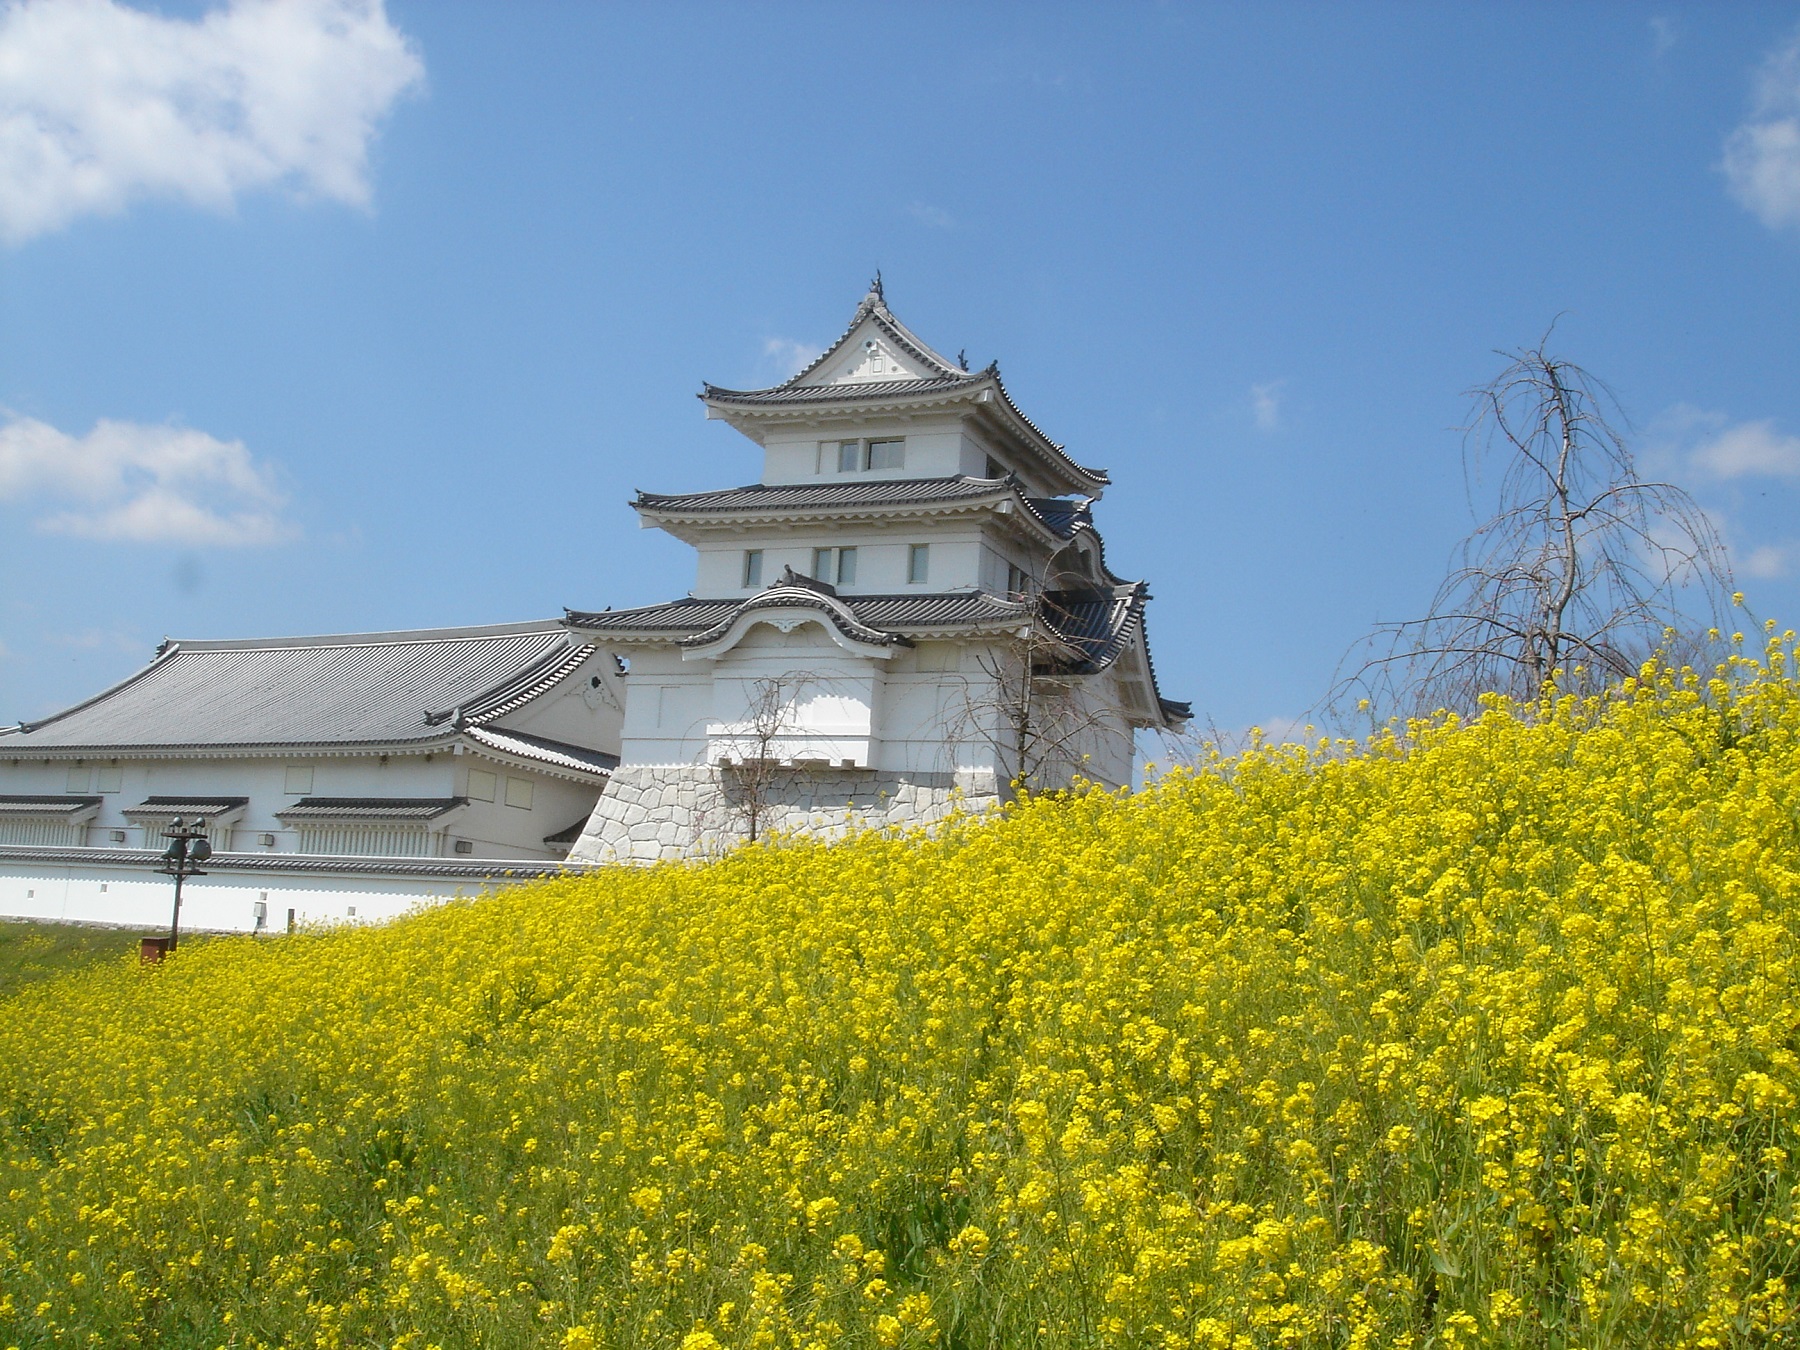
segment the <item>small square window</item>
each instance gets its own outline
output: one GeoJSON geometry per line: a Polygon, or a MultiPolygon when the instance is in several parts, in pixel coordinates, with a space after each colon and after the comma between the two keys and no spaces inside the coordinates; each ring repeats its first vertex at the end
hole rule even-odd
{"type": "Polygon", "coordinates": [[[98,768],[96,776],[96,790],[101,793],[116,793],[122,790],[122,769],[115,766],[98,768]]]}
{"type": "Polygon", "coordinates": [[[833,558],[834,550],[827,548],[816,548],[813,552],[812,577],[817,580],[830,581],[833,564],[833,558]]]}
{"type": "Polygon", "coordinates": [[[67,792],[84,793],[89,790],[91,778],[90,770],[85,767],[72,767],[67,771],[66,788],[67,792]]]}
{"type": "Polygon", "coordinates": [[[743,578],[742,585],[746,588],[756,588],[762,585],[763,552],[759,548],[745,551],[743,565],[743,578]]]}
{"type": "Polygon", "coordinates": [[[904,467],[904,439],[888,439],[871,441],[868,448],[868,466],[871,470],[898,469],[904,467]]]}
{"type": "Polygon", "coordinates": [[[534,785],[531,781],[508,777],[506,781],[505,804],[510,807],[530,809],[533,803],[534,785]]]}
{"type": "Polygon", "coordinates": [[[852,585],[856,582],[857,549],[853,547],[837,549],[836,584],[841,585],[852,585]]]}
{"type": "Polygon", "coordinates": [[[852,440],[840,442],[838,448],[838,472],[858,472],[866,466],[863,456],[863,446],[861,442],[852,440]]]}
{"type": "Polygon", "coordinates": [[[290,766],[285,769],[284,780],[284,792],[293,795],[305,795],[313,792],[314,770],[309,766],[290,766]]]}
{"type": "Polygon", "coordinates": [[[927,583],[929,571],[929,544],[914,544],[909,546],[908,567],[908,583],[913,584],[927,583]]]}
{"type": "Polygon", "coordinates": [[[468,775],[467,795],[474,800],[492,802],[496,800],[498,776],[490,772],[471,770],[468,775]]]}

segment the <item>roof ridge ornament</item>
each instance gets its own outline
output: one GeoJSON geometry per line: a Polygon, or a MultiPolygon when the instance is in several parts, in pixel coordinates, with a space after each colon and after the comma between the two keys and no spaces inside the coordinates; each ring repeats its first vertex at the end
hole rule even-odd
{"type": "Polygon", "coordinates": [[[875,271],[865,302],[885,307],[885,299],[883,281],[879,266],[875,271]]]}
{"type": "Polygon", "coordinates": [[[812,591],[820,594],[837,597],[837,589],[824,581],[796,572],[790,564],[784,566],[782,574],[766,588],[764,592],[787,588],[796,588],[812,591]]]}

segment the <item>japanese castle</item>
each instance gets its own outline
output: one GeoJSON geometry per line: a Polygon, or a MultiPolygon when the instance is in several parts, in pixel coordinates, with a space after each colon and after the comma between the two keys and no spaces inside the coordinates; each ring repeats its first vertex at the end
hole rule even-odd
{"type": "Polygon", "coordinates": [[[1190,710],[1160,695],[1145,634],[1146,585],[1111,573],[1092,514],[1109,477],[1074,460],[1016,407],[993,364],[976,372],[933,351],[889,311],[878,279],[831,348],[783,385],[751,392],[703,386],[707,417],[726,422],[762,450],[759,482],[687,495],[638,494],[639,518],[696,548],[696,584],[686,596],[642,609],[569,610],[561,620],[484,627],[231,642],[168,642],[138,674],[61,714],[0,730],[0,914],[127,923],[166,922],[167,884],[149,868],[173,817],[201,822],[216,849],[204,880],[190,882],[183,924],[228,929],[386,917],[432,897],[574,865],[705,856],[768,834],[919,825],[995,805],[1015,789],[1129,781],[1138,729],[1180,729],[1190,710]]]}

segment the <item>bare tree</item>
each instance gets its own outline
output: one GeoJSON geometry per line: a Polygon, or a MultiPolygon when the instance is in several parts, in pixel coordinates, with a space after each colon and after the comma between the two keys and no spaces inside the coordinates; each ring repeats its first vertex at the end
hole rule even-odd
{"type": "Polygon", "coordinates": [[[955,682],[952,695],[961,705],[952,710],[953,740],[982,740],[993,751],[1002,781],[1037,791],[1065,785],[1086,764],[1103,737],[1121,733],[1084,694],[1088,677],[1073,670],[1083,653],[1056,631],[1075,628],[1074,615],[1065,607],[1063,593],[1045,589],[1040,581],[1029,589],[1008,594],[1011,600],[1031,603],[1037,612],[1012,634],[976,656],[976,675],[955,682]]]}
{"type": "Polygon", "coordinates": [[[1464,468],[1472,509],[1484,475],[1498,480],[1492,513],[1463,541],[1424,618],[1383,625],[1348,652],[1328,703],[1337,712],[1365,697],[1379,715],[1469,709],[1484,691],[1530,700],[1551,680],[1567,690],[1628,676],[1673,633],[1688,636],[1724,613],[1732,587],[1729,565],[1713,524],[1685,491],[1668,482],[1645,481],[1613,420],[1625,421],[1612,392],[1583,369],[1547,353],[1548,334],[1534,347],[1506,355],[1510,363],[1491,383],[1471,392],[1475,414],[1464,435],[1464,468]]]}
{"type": "Polygon", "coordinates": [[[752,684],[746,717],[732,735],[738,754],[721,767],[726,799],[740,818],[746,838],[753,843],[766,831],[769,813],[775,804],[778,785],[791,776],[779,754],[780,742],[797,726],[797,703],[815,678],[807,672],[792,671],[780,676],[758,679],[752,684]]]}

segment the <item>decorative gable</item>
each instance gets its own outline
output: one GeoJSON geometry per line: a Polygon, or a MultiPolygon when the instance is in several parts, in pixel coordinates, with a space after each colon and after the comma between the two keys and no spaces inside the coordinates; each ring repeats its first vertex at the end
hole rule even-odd
{"type": "Polygon", "coordinates": [[[936,377],[941,373],[905,351],[885,331],[871,314],[857,325],[820,361],[804,377],[798,387],[825,387],[886,381],[927,379],[936,377]]]}

